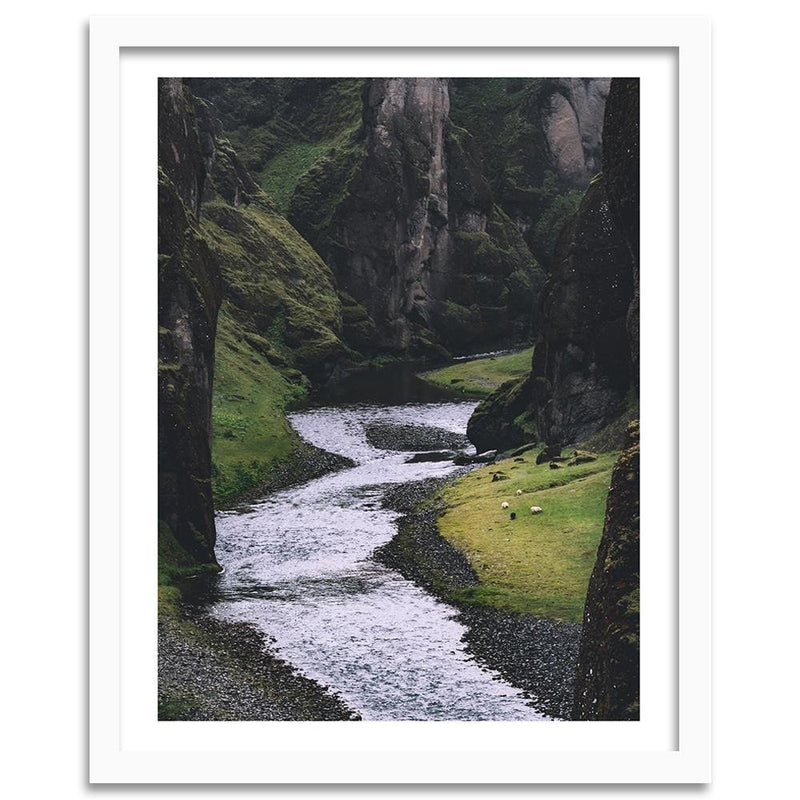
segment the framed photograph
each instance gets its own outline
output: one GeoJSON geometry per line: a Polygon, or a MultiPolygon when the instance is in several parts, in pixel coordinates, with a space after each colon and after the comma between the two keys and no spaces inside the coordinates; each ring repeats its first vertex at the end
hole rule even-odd
{"type": "Polygon", "coordinates": [[[700,17],[446,17],[286,17],[94,17],[90,29],[90,780],[95,783],[700,783],[710,781],[710,440],[709,23],[700,17]]]}

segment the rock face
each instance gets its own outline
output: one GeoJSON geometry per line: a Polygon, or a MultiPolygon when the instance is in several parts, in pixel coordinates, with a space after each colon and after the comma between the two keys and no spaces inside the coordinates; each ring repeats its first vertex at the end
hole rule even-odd
{"type": "Polygon", "coordinates": [[[584,187],[602,168],[602,141],[604,109],[610,86],[610,79],[577,78],[573,79],[560,79],[543,104],[542,124],[552,161],[559,175],[578,188],[584,187]]]}
{"type": "MultiPolygon", "coordinates": [[[[608,79],[495,79],[375,78],[363,79],[192,79],[193,91],[212,102],[242,163],[275,202],[275,207],[310,244],[333,273],[341,302],[341,329],[333,331],[350,348],[368,357],[380,351],[412,357],[441,357],[530,341],[536,331],[536,303],[551,256],[555,232],[574,210],[581,192],[600,165],[603,108],[608,88],[608,79]]],[[[232,190],[226,198],[236,206],[239,197],[232,190]]]]}
{"type": "Polygon", "coordinates": [[[573,220],[563,228],[556,247],[553,269],[540,301],[540,334],[533,359],[533,403],[540,436],[551,444],[566,444],[584,439],[620,417],[630,395],[638,386],[638,80],[613,80],[608,98],[604,134],[605,173],[592,181],[573,220]]]}
{"type": "Polygon", "coordinates": [[[159,183],[158,187],[159,371],[159,518],[165,522],[180,545],[199,564],[216,564],[214,545],[216,537],[210,479],[211,390],[213,381],[216,322],[221,299],[220,273],[199,231],[198,219],[206,172],[191,98],[180,79],[159,80],[159,183]]]}
{"type": "Polygon", "coordinates": [[[540,338],[533,358],[533,378],[541,392],[535,399],[537,424],[542,437],[546,442],[564,444],[579,441],[608,424],[621,413],[631,381],[630,353],[626,324],[633,293],[633,267],[627,245],[613,222],[603,178],[598,176],[589,188],[574,220],[562,233],[557,247],[553,270],[541,300],[540,338]]]}
{"type": "Polygon", "coordinates": [[[631,352],[632,378],[638,391],[639,371],[639,231],[640,227],[639,184],[639,90],[638,79],[615,79],[614,91],[609,97],[605,114],[605,126],[608,133],[604,154],[606,164],[607,190],[612,216],[628,247],[633,267],[633,296],[628,313],[627,324],[631,352]]]}
{"type": "Polygon", "coordinates": [[[447,82],[441,79],[398,79],[371,80],[366,91],[364,112],[365,152],[355,184],[336,212],[332,235],[341,249],[325,255],[333,262],[342,289],[365,307],[378,328],[381,339],[399,350],[410,349],[417,328],[426,328],[430,318],[430,299],[438,279],[441,284],[452,244],[448,227],[448,196],[445,157],[445,131],[449,109],[447,82]]]}
{"type": "Polygon", "coordinates": [[[508,381],[502,385],[478,406],[468,422],[467,436],[479,452],[492,448],[503,451],[528,443],[534,442],[538,440],[535,422],[530,411],[530,376],[522,379],[508,381]]]}
{"type": "Polygon", "coordinates": [[[636,420],[628,429],[628,445],[614,467],[608,499],[603,533],[589,586],[585,608],[573,707],[573,718],[577,720],[639,720],[639,426],[636,420]]]}
{"type": "Polygon", "coordinates": [[[446,351],[467,352],[479,344],[525,339],[529,334],[535,294],[544,279],[518,228],[493,199],[491,190],[483,174],[479,149],[469,132],[451,123],[449,80],[438,78],[371,79],[364,85],[362,123],[359,130],[301,177],[289,206],[289,219],[332,267],[343,295],[353,298],[367,310],[381,348],[414,356],[444,356],[446,351]]]}

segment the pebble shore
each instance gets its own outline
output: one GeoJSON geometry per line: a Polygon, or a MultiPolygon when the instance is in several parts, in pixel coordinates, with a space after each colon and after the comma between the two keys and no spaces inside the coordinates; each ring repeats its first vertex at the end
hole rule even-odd
{"type": "Polygon", "coordinates": [[[313,721],[324,720],[356,720],[360,718],[341,699],[314,681],[300,675],[288,664],[270,653],[263,635],[251,625],[221,621],[200,613],[179,609],[174,613],[160,613],[158,629],[159,720],[283,720],[313,721]]]}
{"type": "Polygon", "coordinates": [[[466,590],[479,582],[467,558],[438,532],[437,520],[444,509],[436,499],[438,493],[452,478],[432,479],[402,485],[389,491],[383,500],[386,506],[405,514],[400,522],[398,535],[376,553],[376,558],[459,610],[458,620],[468,628],[464,638],[468,649],[480,663],[498,672],[511,684],[523,690],[537,710],[555,719],[571,719],[573,688],[581,630],[580,624],[560,622],[468,604],[461,600],[466,590]]]}

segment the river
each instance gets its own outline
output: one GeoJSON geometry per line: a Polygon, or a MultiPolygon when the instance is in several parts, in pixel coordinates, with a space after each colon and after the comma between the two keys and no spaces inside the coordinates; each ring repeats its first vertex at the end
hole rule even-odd
{"type": "Polygon", "coordinates": [[[357,465],[273,494],[242,512],[220,513],[217,520],[217,555],[224,568],[210,612],[223,620],[251,622],[265,633],[277,654],[307,676],[332,689],[366,720],[545,720],[516,688],[476,661],[461,641],[466,629],[456,619],[457,611],[372,558],[373,552],[396,534],[399,514],[382,506],[382,496],[392,485],[448,475],[456,469],[450,461],[407,463],[411,453],[383,450],[369,443],[364,429],[373,423],[425,426],[463,433],[476,403],[448,401],[420,382],[404,377],[400,386],[388,371],[385,378],[358,379],[349,387],[362,402],[355,403],[353,394],[339,394],[333,404],[292,414],[289,422],[305,440],[323,449],[351,458],[357,465]]]}

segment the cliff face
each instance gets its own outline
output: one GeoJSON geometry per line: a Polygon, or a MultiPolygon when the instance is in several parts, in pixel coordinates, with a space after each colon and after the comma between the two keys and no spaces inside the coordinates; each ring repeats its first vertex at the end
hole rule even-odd
{"type": "Polygon", "coordinates": [[[221,299],[219,271],[199,231],[198,218],[205,179],[205,167],[192,102],[180,79],[159,80],[159,179],[158,190],[159,360],[158,364],[159,452],[159,516],[182,548],[199,564],[215,564],[214,545],[216,537],[211,489],[211,400],[217,315],[221,299]]]}
{"type": "Polygon", "coordinates": [[[520,230],[530,251],[547,272],[550,268],[556,236],[565,221],[576,209],[584,190],[593,176],[601,170],[603,113],[611,79],[601,78],[475,79],[452,79],[451,120],[470,131],[475,138],[482,156],[483,170],[495,199],[520,230]]]}
{"type": "Polygon", "coordinates": [[[608,132],[608,140],[604,150],[604,158],[607,165],[607,187],[610,209],[616,225],[627,245],[633,267],[633,295],[627,318],[627,327],[630,346],[632,367],[632,379],[638,391],[639,377],[639,232],[640,228],[639,147],[639,84],[637,79],[615,79],[614,91],[609,97],[605,113],[605,127],[608,132]]]}
{"type": "Polygon", "coordinates": [[[604,529],[587,594],[575,686],[573,718],[579,720],[639,720],[639,430],[638,421],[629,425],[627,446],[614,467],[607,503],[604,529]]]}
{"type": "Polygon", "coordinates": [[[565,444],[586,438],[614,420],[623,411],[629,392],[638,390],[638,260],[639,192],[638,131],[638,80],[614,80],[605,107],[603,158],[606,167],[602,176],[591,183],[573,220],[562,230],[555,250],[554,265],[540,302],[541,326],[533,364],[533,379],[537,392],[533,399],[540,436],[551,444],[565,444]]]}
{"type": "Polygon", "coordinates": [[[365,307],[377,326],[381,340],[394,349],[407,350],[416,344],[424,345],[423,330],[429,326],[431,297],[438,279],[442,283],[452,245],[448,228],[448,198],[445,156],[445,127],[450,104],[446,81],[439,79],[385,79],[369,81],[364,98],[364,152],[346,196],[335,209],[328,236],[333,246],[322,254],[335,269],[341,288],[365,307]]]}
{"type": "Polygon", "coordinates": [[[554,81],[554,86],[542,103],[542,125],[553,166],[561,177],[576,188],[583,188],[602,169],[603,155],[602,141],[604,111],[611,79],[573,78],[554,81]]]}
{"type": "Polygon", "coordinates": [[[437,357],[529,340],[536,329],[536,301],[545,277],[540,262],[548,266],[556,230],[576,206],[580,193],[599,166],[603,108],[608,88],[608,79],[496,79],[378,78],[366,79],[192,79],[193,91],[212,102],[240,161],[274,202],[274,210],[285,216],[333,272],[342,308],[342,329],[335,331],[344,344],[366,356],[382,350],[404,355],[437,357]]]}
{"type": "Polygon", "coordinates": [[[608,424],[622,412],[631,380],[631,367],[626,323],[633,294],[633,267],[627,246],[612,219],[604,179],[600,176],[590,186],[572,223],[564,229],[558,243],[552,272],[541,299],[541,328],[533,362],[533,379],[540,388],[540,396],[535,399],[537,425],[542,438],[550,444],[566,444],[579,441],[608,424]]]}
{"type": "Polygon", "coordinates": [[[529,328],[539,270],[518,229],[493,201],[491,191],[481,171],[480,154],[470,134],[450,122],[450,91],[447,79],[431,78],[370,79],[363,88],[362,126],[328,158],[320,160],[299,182],[289,207],[289,218],[333,268],[341,290],[364,306],[376,327],[381,347],[414,355],[447,355],[443,349],[466,352],[475,343],[525,338],[529,328]]]}

